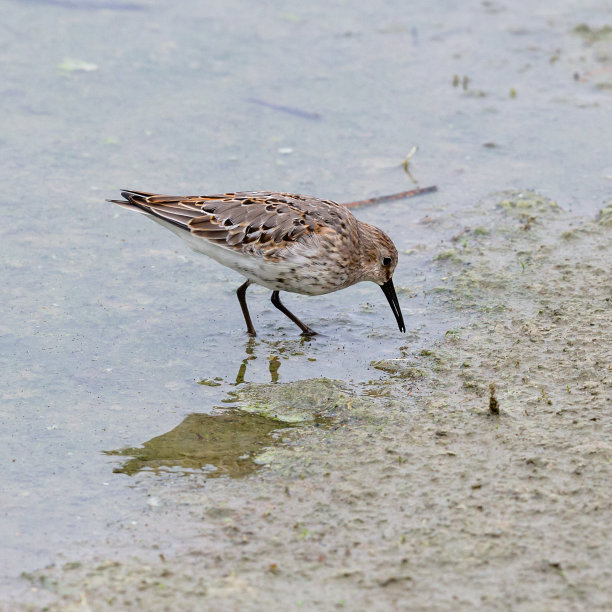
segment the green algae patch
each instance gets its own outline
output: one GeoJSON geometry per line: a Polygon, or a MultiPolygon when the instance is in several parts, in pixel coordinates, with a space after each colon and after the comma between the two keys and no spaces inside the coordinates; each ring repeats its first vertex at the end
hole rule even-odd
{"type": "Polygon", "coordinates": [[[448,249],[450,250],[443,251],[435,255],[433,258],[434,261],[445,261],[462,262],[455,249],[448,249]]]}
{"type": "Polygon", "coordinates": [[[231,409],[218,414],[190,414],[182,423],[172,430],[143,443],[142,447],[105,451],[106,455],[130,457],[121,467],[117,467],[113,472],[131,475],[144,471],[160,472],[167,471],[183,473],[205,472],[210,477],[228,476],[233,478],[245,476],[258,468],[253,459],[266,447],[278,443],[281,438],[281,431],[290,426],[285,422],[281,422],[256,414],[250,414],[231,409]]]}
{"type": "Polygon", "coordinates": [[[608,25],[605,25],[599,28],[595,27],[591,27],[587,24],[583,23],[576,26],[573,31],[582,38],[589,43],[593,43],[603,41],[612,41],[612,26],[608,25]]]}
{"type": "Polygon", "coordinates": [[[424,371],[416,364],[414,360],[406,358],[396,358],[390,359],[372,361],[370,365],[376,369],[382,371],[391,376],[403,379],[420,379],[425,375],[424,371]]]}
{"type": "Polygon", "coordinates": [[[552,212],[551,211],[560,211],[559,205],[551,199],[532,191],[507,191],[499,195],[506,196],[498,203],[498,207],[509,212],[517,213],[520,215],[533,215],[552,212]]]}
{"type": "MultiPolygon", "coordinates": [[[[434,348],[439,359],[426,375],[439,383],[438,400],[447,393],[454,379],[458,384],[456,394],[475,398],[463,404],[483,413],[512,415],[517,418],[551,410],[558,414],[578,414],[609,402],[609,365],[612,361],[610,314],[610,262],[604,255],[611,252],[612,203],[602,210],[596,223],[585,222],[577,226],[554,202],[534,192],[514,192],[510,197],[506,191],[502,200],[492,204],[498,215],[492,218],[487,205],[473,215],[493,220],[496,231],[481,242],[482,249],[465,248],[470,260],[469,268],[458,268],[446,262],[447,292],[436,296],[439,304],[452,305],[457,311],[474,310],[480,315],[464,327],[459,335],[445,336],[434,348]],[[505,226],[503,217],[508,212],[539,220],[527,232],[522,225],[505,226]]],[[[472,221],[466,212],[461,222],[472,221]]]]}
{"type": "Polygon", "coordinates": [[[361,415],[367,410],[367,402],[348,393],[341,382],[323,378],[316,378],[282,384],[265,384],[249,383],[242,386],[233,398],[243,411],[262,415],[286,423],[313,423],[321,419],[332,418],[348,418],[361,415]]]}
{"type": "Polygon", "coordinates": [[[208,386],[213,387],[221,386],[222,384],[223,379],[219,377],[215,377],[214,379],[203,379],[198,381],[197,384],[204,386],[208,386]]]}
{"type": "Polygon", "coordinates": [[[591,83],[596,90],[608,92],[612,89],[612,79],[609,67],[612,56],[612,26],[608,24],[596,28],[583,23],[576,26],[572,31],[584,41],[577,58],[583,67],[580,73],[576,73],[575,79],[583,83],[591,83]]]}
{"type": "Polygon", "coordinates": [[[612,227],[612,202],[610,202],[605,208],[601,210],[598,219],[598,223],[603,226],[612,227]]]}

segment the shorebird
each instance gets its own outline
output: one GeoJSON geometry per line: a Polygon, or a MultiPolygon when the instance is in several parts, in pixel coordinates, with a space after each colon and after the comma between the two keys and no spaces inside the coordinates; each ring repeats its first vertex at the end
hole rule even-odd
{"type": "Polygon", "coordinates": [[[398,260],[397,250],[389,237],[377,227],[360,221],[344,206],[329,200],[295,194],[271,192],[241,192],[202,196],[170,196],[122,189],[123,200],[107,200],[130,210],[143,213],[184,239],[191,248],[242,274],[247,280],[236,290],[249,335],[256,335],[246,302],[246,290],[252,282],[272,290],[271,303],[296,324],[304,335],[311,336],[317,334],[283,305],[278,292],[285,291],[307,295],[320,295],[340,290],[362,281],[372,281],[380,286],[388,301],[400,331],[405,332],[405,326],[392,279],[398,260]]]}

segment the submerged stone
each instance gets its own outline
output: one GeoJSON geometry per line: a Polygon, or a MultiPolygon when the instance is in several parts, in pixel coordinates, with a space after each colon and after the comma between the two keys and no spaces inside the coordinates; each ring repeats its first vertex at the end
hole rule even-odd
{"type": "Polygon", "coordinates": [[[362,399],[350,396],[341,382],[324,378],[316,378],[282,384],[263,384],[251,383],[241,386],[235,397],[236,401],[242,410],[252,413],[257,413],[287,423],[304,423],[313,422],[323,418],[332,418],[340,415],[355,408],[363,403],[362,399]]]}

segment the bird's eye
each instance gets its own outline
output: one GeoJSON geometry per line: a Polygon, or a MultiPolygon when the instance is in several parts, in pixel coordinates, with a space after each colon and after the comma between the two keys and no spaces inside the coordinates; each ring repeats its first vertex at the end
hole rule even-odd
{"type": "Polygon", "coordinates": [[[387,257],[384,257],[382,260],[382,265],[385,266],[385,267],[390,265],[391,263],[391,258],[387,257]]]}

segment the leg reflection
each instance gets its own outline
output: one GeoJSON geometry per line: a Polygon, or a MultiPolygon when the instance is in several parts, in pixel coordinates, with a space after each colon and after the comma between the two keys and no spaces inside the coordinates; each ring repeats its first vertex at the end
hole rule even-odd
{"type": "Polygon", "coordinates": [[[248,361],[256,359],[256,355],[254,354],[254,350],[258,342],[252,337],[247,340],[245,347],[245,351],[246,355],[242,361],[237,374],[235,384],[241,384],[245,382],[244,378],[246,371],[248,361]]]}

